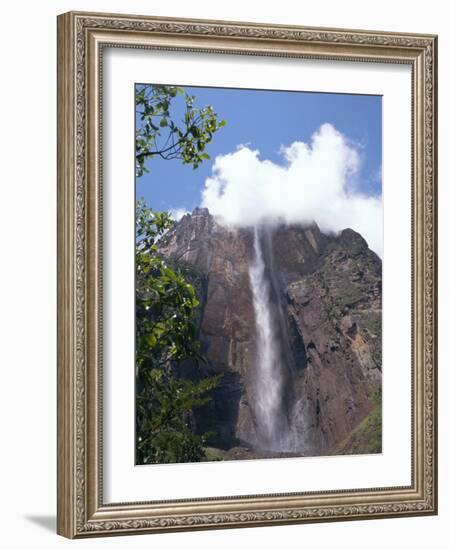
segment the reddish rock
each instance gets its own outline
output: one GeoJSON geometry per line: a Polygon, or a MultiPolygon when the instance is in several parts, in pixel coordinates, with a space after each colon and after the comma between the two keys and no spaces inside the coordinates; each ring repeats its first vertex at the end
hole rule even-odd
{"type": "MultiPolygon", "coordinates": [[[[285,352],[283,395],[284,414],[297,433],[299,443],[297,455],[322,455],[331,452],[370,412],[381,387],[381,260],[369,249],[362,236],[349,229],[336,236],[324,235],[315,223],[307,227],[279,225],[265,232],[262,240],[272,292],[281,306],[276,314],[276,322],[285,352]]],[[[184,216],[165,237],[160,250],[177,266],[189,265],[195,272],[195,284],[200,302],[199,323],[203,350],[208,362],[207,373],[222,372],[224,376],[210,403],[196,413],[196,425],[199,432],[214,431],[212,446],[224,449],[239,447],[252,449],[245,454],[252,457],[256,430],[255,402],[256,398],[254,379],[257,374],[256,334],[252,295],[248,271],[253,255],[253,232],[251,228],[235,229],[224,227],[205,209],[197,209],[190,215],[184,216]]]]}

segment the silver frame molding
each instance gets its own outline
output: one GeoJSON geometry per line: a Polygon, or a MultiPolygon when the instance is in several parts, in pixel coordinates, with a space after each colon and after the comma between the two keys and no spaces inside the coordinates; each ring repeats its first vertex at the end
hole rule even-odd
{"type": "Polygon", "coordinates": [[[69,538],[200,529],[210,529],[373,518],[437,514],[437,181],[437,119],[437,37],[433,35],[409,34],[230,22],[71,12],[58,16],[58,509],[57,532],[69,538]],[[102,494],[102,316],[102,191],[101,124],[102,52],[103,47],[165,49],[214,53],[409,64],[412,69],[412,242],[412,389],[411,449],[412,483],[406,487],[231,497],[153,502],[135,503],[104,504],[102,494]]]}

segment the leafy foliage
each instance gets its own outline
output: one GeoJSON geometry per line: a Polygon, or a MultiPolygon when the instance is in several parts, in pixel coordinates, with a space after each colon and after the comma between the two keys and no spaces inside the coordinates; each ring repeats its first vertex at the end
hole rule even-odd
{"type": "Polygon", "coordinates": [[[136,305],[136,374],[137,378],[136,399],[137,460],[139,464],[197,461],[204,457],[204,448],[208,435],[194,435],[192,423],[192,410],[205,404],[210,398],[208,394],[220,382],[217,376],[194,381],[182,378],[177,368],[182,361],[191,361],[198,367],[203,360],[200,351],[197,326],[194,319],[195,309],[199,304],[193,286],[187,282],[183,273],[170,267],[158,252],[158,242],[174,222],[166,212],[153,212],[142,199],[137,205],[136,252],[136,278],[137,282],[136,305]]]}
{"type": "Polygon", "coordinates": [[[179,159],[185,164],[189,164],[196,168],[205,160],[210,158],[205,150],[208,143],[210,143],[215,132],[226,124],[225,120],[218,121],[217,115],[211,105],[201,108],[195,107],[195,96],[187,94],[183,88],[176,86],[154,85],[139,85],[136,92],[136,115],[138,119],[138,126],[136,132],[136,173],[138,177],[149,170],[146,162],[150,157],[158,156],[166,160],[179,159]],[[173,115],[174,98],[184,99],[185,109],[182,117],[177,121],[173,115]]]}
{"type": "MultiPolygon", "coordinates": [[[[158,242],[174,223],[168,213],[152,211],[143,200],[137,203],[136,250],[136,397],[137,463],[200,461],[205,455],[204,448],[209,434],[195,435],[192,410],[209,401],[209,392],[218,385],[219,377],[200,378],[199,372],[202,361],[195,312],[199,303],[193,286],[187,281],[184,270],[169,265],[158,252],[158,242]],[[194,380],[182,378],[179,367],[186,362],[197,367],[198,375],[194,380]]],[[[148,171],[148,160],[157,156],[165,160],[178,159],[194,168],[209,157],[205,150],[213,135],[226,121],[218,121],[212,106],[195,107],[195,97],[188,94],[179,86],[141,85],[136,89],[136,174],[138,178],[148,171]],[[183,102],[182,116],[175,116],[183,102]]]]}

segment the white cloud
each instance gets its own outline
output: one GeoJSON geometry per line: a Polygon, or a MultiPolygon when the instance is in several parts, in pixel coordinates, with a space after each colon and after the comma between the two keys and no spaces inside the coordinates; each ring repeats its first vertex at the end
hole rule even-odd
{"type": "Polygon", "coordinates": [[[179,221],[182,217],[190,212],[184,208],[173,208],[169,210],[169,212],[170,214],[175,221],[179,221]]]}
{"type": "Polygon", "coordinates": [[[242,146],[232,153],[219,156],[214,160],[213,175],[206,180],[202,195],[202,205],[228,225],[245,226],[253,225],[267,218],[272,220],[281,219],[286,222],[307,224],[315,221],[324,232],[338,232],[349,227],[360,233],[366,240],[371,248],[382,258],[382,247],[383,231],[381,198],[366,196],[357,191],[357,177],[360,165],[360,156],[355,146],[330,124],[323,124],[312,137],[310,144],[298,141],[280,149],[285,162],[281,164],[259,159],[259,151],[242,146]]]}

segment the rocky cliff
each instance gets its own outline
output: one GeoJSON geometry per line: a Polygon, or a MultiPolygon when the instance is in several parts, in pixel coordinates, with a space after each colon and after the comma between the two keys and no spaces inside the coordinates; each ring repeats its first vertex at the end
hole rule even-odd
{"type": "Polygon", "coordinates": [[[362,237],[350,228],[335,236],[323,234],[315,223],[309,226],[264,225],[260,229],[260,244],[266,267],[275,337],[282,350],[282,365],[279,372],[281,399],[280,414],[294,436],[295,445],[275,453],[265,448],[258,435],[257,407],[261,406],[257,385],[259,355],[253,295],[249,273],[254,254],[254,228],[229,228],[222,225],[204,209],[196,209],[193,213],[185,216],[170,230],[161,243],[161,252],[175,265],[184,266],[196,287],[200,303],[198,318],[202,345],[207,361],[204,374],[222,373],[222,379],[209,404],[195,414],[197,432],[214,432],[212,444],[222,458],[250,458],[254,456],[320,455],[346,451],[344,442],[357,432],[357,445],[351,444],[351,452],[381,452],[381,432],[379,422],[375,430],[367,420],[379,406],[381,383],[381,261],[369,248],[362,237]],[[369,446],[363,427],[369,423],[369,446]]]}

